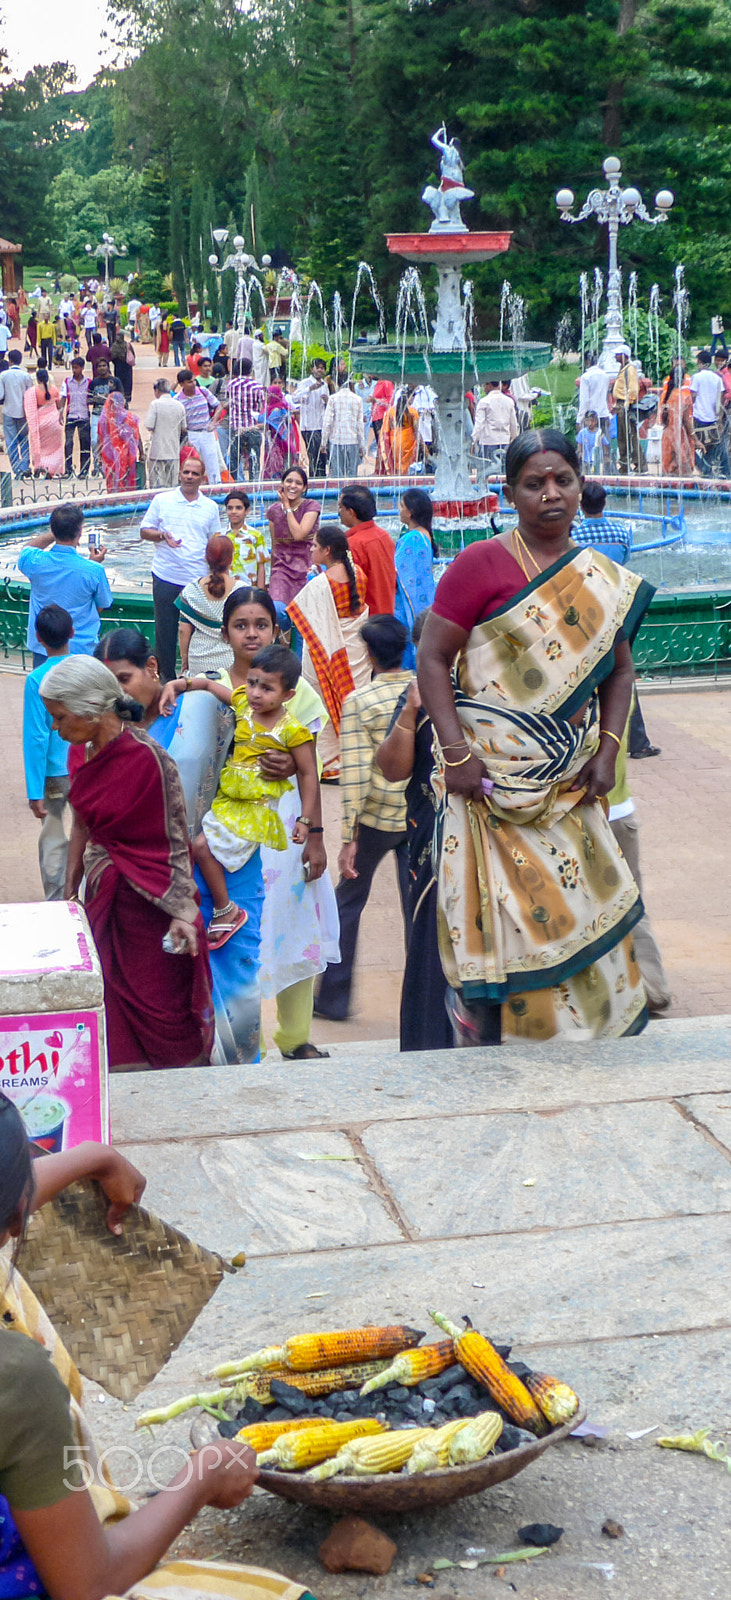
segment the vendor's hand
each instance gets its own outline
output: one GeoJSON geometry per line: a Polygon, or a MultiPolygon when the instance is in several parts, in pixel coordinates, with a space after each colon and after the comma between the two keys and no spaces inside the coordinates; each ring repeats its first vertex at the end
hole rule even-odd
{"type": "Polygon", "coordinates": [[[585,792],[581,800],[580,804],[592,804],[597,798],[606,796],[615,785],[616,750],[602,746],[584,765],[576,775],[570,787],[572,791],[584,788],[585,792]]]}
{"type": "Polygon", "coordinates": [[[181,539],[177,539],[170,533],[164,529],[160,529],[161,540],[159,541],[166,543],[171,549],[179,549],[183,541],[181,539]]]}
{"type": "Polygon", "coordinates": [[[218,1439],[214,1450],[209,1446],[191,1458],[195,1469],[200,1473],[205,1497],[203,1503],[223,1510],[234,1509],[251,1494],[258,1478],[257,1458],[253,1449],[241,1440],[228,1440],[218,1439]]]}
{"type": "Polygon", "coordinates": [[[482,801],[485,797],[481,786],[486,774],[486,770],[482,762],[472,754],[467,762],[462,760],[462,747],[449,751],[450,760],[456,758],[458,765],[445,766],[445,784],[448,793],[456,795],[468,800],[482,801]]]}
{"type": "Polygon", "coordinates": [[[47,810],[43,800],[30,800],[29,806],[34,817],[41,821],[45,820],[47,814],[47,810]]]}
{"type": "Polygon", "coordinates": [[[129,1207],[140,1202],[146,1185],[146,1179],[119,1151],[110,1147],[99,1147],[105,1151],[101,1157],[99,1170],[90,1174],[99,1184],[110,1203],[107,1212],[107,1226],[112,1234],[121,1235],[123,1231],[123,1219],[129,1207]]]}
{"type": "Polygon", "coordinates": [[[296,766],[292,755],[286,751],[279,751],[269,750],[262,753],[259,758],[259,767],[262,774],[266,778],[278,780],[291,777],[296,772],[296,766]]]}
{"type": "Polygon", "coordinates": [[[309,882],[313,882],[322,877],[327,867],[327,857],[322,833],[314,833],[309,832],[302,856],[303,864],[309,864],[309,882]]]}
{"type": "Polygon", "coordinates": [[[88,557],[92,562],[101,563],[104,561],[107,551],[107,546],[101,546],[96,549],[90,548],[88,552],[88,557]]]}
{"type": "Polygon", "coordinates": [[[176,948],[182,939],[187,939],[188,945],[187,954],[194,957],[198,954],[198,934],[195,925],[180,918],[172,918],[168,931],[176,948]]]}
{"type": "Polygon", "coordinates": [[[161,696],[159,707],[160,715],[169,716],[174,708],[178,694],[183,691],[180,687],[181,680],[174,679],[169,681],[164,687],[161,696]]]}
{"type": "Polygon", "coordinates": [[[358,874],[355,868],[355,862],[357,851],[357,841],[354,840],[342,846],[338,858],[338,868],[342,878],[352,880],[357,879],[358,874]]]}

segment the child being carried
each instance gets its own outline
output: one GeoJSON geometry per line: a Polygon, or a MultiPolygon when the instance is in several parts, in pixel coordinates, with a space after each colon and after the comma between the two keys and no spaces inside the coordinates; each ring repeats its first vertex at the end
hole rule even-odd
{"type": "Polygon", "coordinates": [[[297,657],[283,646],[272,644],[259,650],[250,663],[246,684],[230,693],[219,684],[209,686],[222,698],[230,699],[237,720],[233,753],[222,769],[215,798],[192,845],[193,856],[212,894],[214,909],[208,932],[209,949],[218,949],[247,921],[247,912],[229,899],[224,868],[233,872],[243,867],[261,844],[284,851],[287,843],[284,827],[275,806],[281,795],[292,787],[290,779],[267,779],[260,770],[259,757],[267,751],[287,751],[294,759],[302,812],[291,834],[296,843],[306,843],[316,800],[318,783],[314,736],[290,716],[285,703],[293,696],[301,671],[297,657]]]}

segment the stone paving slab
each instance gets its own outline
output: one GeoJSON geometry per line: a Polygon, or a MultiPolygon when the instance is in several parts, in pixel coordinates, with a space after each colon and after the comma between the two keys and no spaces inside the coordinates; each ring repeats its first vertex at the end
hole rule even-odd
{"type": "Polygon", "coordinates": [[[432,1122],[386,1123],[366,1130],[362,1140],[394,1197],[404,1220],[417,1237],[513,1232],[534,1228],[563,1228],[583,1224],[705,1212],[731,1212],[731,1165],[673,1106],[653,1103],[580,1108],[575,1110],[441,1119],[437,1136],[432,1122]]]}
{"type": "Polygon", "coordinates": [[[159,1073],[113,1074],[110,1085],[113,1139],[124,1144],[196,1137],[204,1127],[208,1138],[311,1126],[336,1128],[380,1121],[475,1113],[668,1098],[694,1091],[731,1096],[731,1017],[673,1021],[672,1048],[667,1023],[654,1025],[638,1038],[627,1041],[599,1041],[570,1047],[558,1040],[531,1052],[514,1045],[502,1049],[398,1055],[389,1043],[360,1048],[351,1058],[348,1045],[328,1062],[282,1064],[275,1058],[254,1066],[176,1070],[173,1094],[161,1086],[159,1073]]]}
{"type": "Polygon", "coordinates": [[[731,1094],[726,1093],[718,1096],[712,1094],[683,1096],[679,1099],[678,1104],[700,1130],[710,1134],[731,1156],[731,1094]]]}
{"type": "Polygon", "coordinates": [[[316,1251],[396,1241],[402,1234],[369,1184],[369,1179],[347,1138],[331,1131],[324,1136],[305,1131],[289,1134],[217,1140],[197,1140],[183,1144],[153,1144],[125,1146],[125,1155],[148,1176],[145,1203],[169,1222],[189,1233],[199,1244],[230,1257],[245,1249],[248,1256],[296,1251],[316,1251]]]}

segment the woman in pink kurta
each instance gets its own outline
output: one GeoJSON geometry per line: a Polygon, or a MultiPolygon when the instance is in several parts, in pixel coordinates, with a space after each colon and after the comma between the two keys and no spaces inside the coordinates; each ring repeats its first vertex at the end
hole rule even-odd
{"type": "Polygon", "coordinates": [[[59,391],[49,380],[49,374],[45,368],[39,367],[36,374],[36,384],[25,392],[24,399],[25,414],[28,423],[31,461],[35,472],[46,472],[48,477],[62,475],[64,468],[64,433],[59,414],[59,391]]]}

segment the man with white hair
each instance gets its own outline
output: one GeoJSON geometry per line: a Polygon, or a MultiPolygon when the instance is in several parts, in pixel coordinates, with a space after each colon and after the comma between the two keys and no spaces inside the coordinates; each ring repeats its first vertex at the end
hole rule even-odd
{"type": "Polygon", "coordinates": [[[145,426],[150,436],[148,456],[149,487],[156,490],[175,487],[178,481],[180,448],[187,434],[186,412],[182,404],[173,397],[166,379],[158,379],[153,385],[155,397],[148,410],[145,419],[145,426]]]}
{"type": "Polygon", "coordinates": [[[610,377],[606,370],[600,366],[598,360],[589,364],[581,376],[579,383],[579,396],[577,418],[577,427],[581,428],[588,413],[594,412],[600,423],[602,435],[607,439],[609,434],[610,413],[607,399],[610,377]]]}

